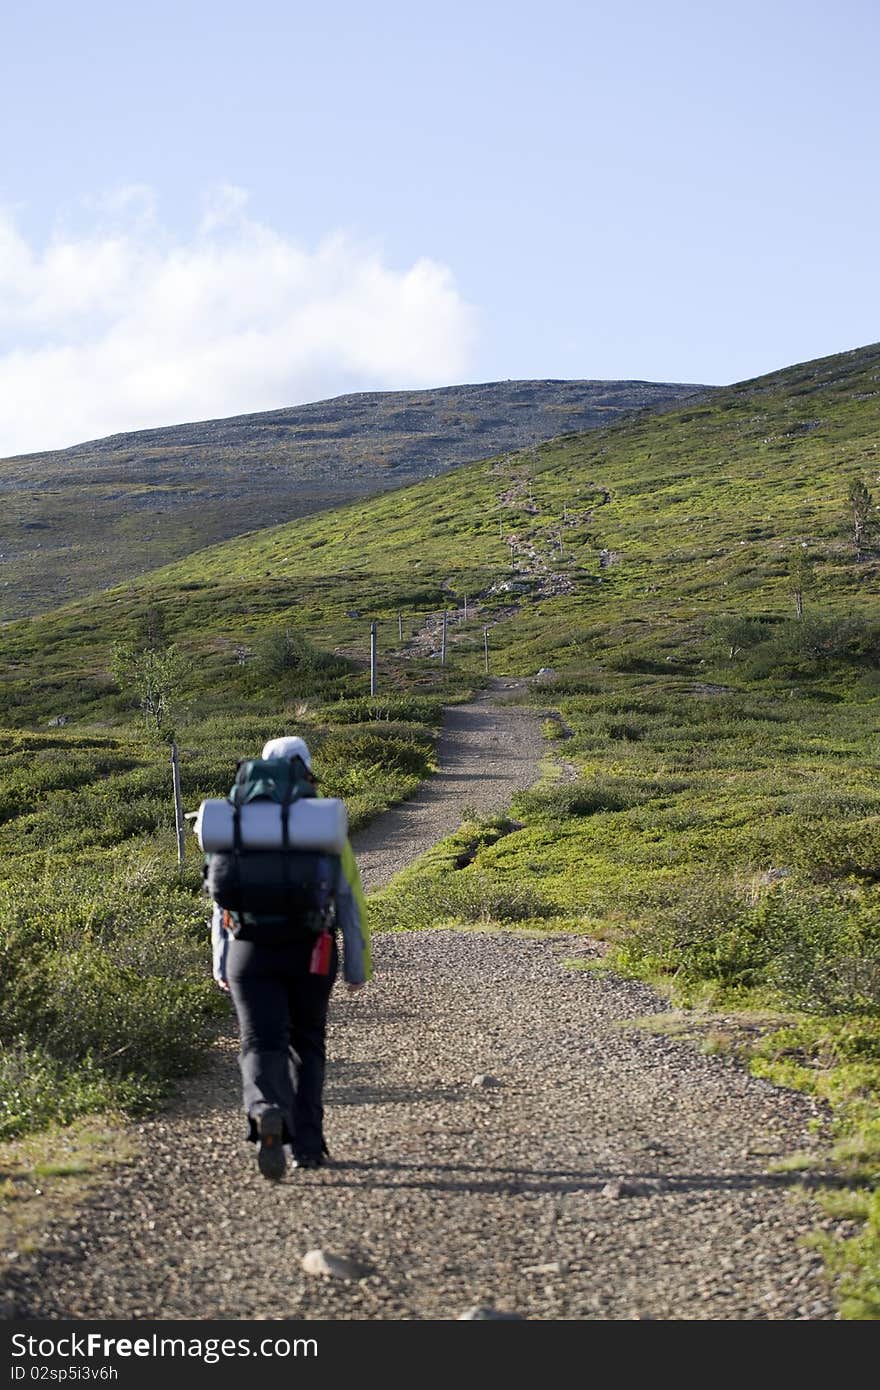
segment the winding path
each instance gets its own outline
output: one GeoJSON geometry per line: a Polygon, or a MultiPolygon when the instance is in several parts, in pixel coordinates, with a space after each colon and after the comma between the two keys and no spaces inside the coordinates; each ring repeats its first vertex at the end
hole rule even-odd
{"type": "Polygon", "coordinates": [[[408,802],[387,812],[352,839],[365,889],[375,891],[439,840],[456,831],[468,809],[487,816],[507,809],[515,792],[529,787],[537,780],[543,748],[539,721],[532,709],[506,703],[524,687],[524,681],[498,680],[471,702],[447,708],[438,747],[438,770],[408,802]]]}
{"type": "MultiPolygon", "coordinates": [[[[234,1039],[220,1039],[206,1071],[168,1111],[136,1127],[140,1156],[131,1166],[116,1169],[75,1218],[44,1232],[42,1249],[15,1268],[11,1288],[17,1317],[95,1317],[454,1320],[476,1308],[527,1319],[832,1319],[837,1315],[816,1254],[801,1243],[817,1219],[806,1181],[774,1176],[767,1164],[815,1145],[812,1102],[747,1076],[736,1064],[632,1023],[665,1013],[667,1005],[644,986],[572,967],[596,954],[586,938],[475,931],[385,935],[376,940],[376,979],[362,995],[334,995],[326,1125],[334,1165],[267,1185],[241,1141],[234,1039]],[[310,1275],[300,1267],[303,1253],[318,1246],[359,1266],[349,1280],[310,1275]]],[[[449,712],[440,749],[440,772],[408,806],[390,812],[355,843],[364,878],[372,889],[458,824],[465,805],[485,813],[506,807],[514,790],[535,780],[541,748],[538,716],[503,704],[503,687],[449,712]]]]}

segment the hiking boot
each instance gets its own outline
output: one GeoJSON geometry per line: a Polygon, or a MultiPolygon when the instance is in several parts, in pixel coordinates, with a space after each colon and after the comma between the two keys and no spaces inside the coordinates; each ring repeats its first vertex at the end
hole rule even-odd
{"type": "Polygon", "coordinates": [[[258,1164],[261,1174],[269,1180],[278,1181],[285,1175],[286,1161],[283,1142],[283,1115],[277,1107],[268,1107],[255,1118],[258,1137],[258,1164]]]}
{"type": "Polygon", "coordinates": [[[299,1152],[293,1151],[291,1160],[293,1169],[315,1169],[326,1165],[330,1157],[326,1143],[322,1143],[322,1148],[317,1151],[299,1152]]]}

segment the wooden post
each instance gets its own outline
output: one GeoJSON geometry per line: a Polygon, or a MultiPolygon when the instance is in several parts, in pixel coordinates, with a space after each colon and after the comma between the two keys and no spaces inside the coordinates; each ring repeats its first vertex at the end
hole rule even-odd
{"type": "Polygon", "coordinates": [[[483,627],[484,645],[485,667],[486,674],[489,674],[489,655],[488,632],[488,627],[483,627]]]}
{"type": "Polygon", "coordinates": [[[403,638],[402,613],[400,611],[398,614],[398,624],[399,640],[402,644],[403,638]]]}
{"type": "Polygon", "coordinates": [[[510,554],[511,558],[511,569],[515,568],[516,561],[515,556],[515,543],[509,543],[510,554]]]}
{"type": "Polygon", "coordinates": [[[377,692],[377,624],[375,620],[370,623],[370,695],[375,696],[377,692]]]}
{"type": "Polygon", "coordinates": [[[184,834],[185,826],[182,801],[178,746],[172,739],[171,746],[171,759],[175,814],[175,821],[177,844],[177,859],[179,868],[183,868],[184,858],[184,834]]]}
{"type": "Polygon", "coordinates": [[[442,618],[441,662],[444,667],[446,663],[447,645],[447,620],[448,616],[447,611],[444,608],[442,618]]]}
{"type": "Polygon", "coordinates": [[[468,598],[466,593],[464,596],[464,621],[468,621],[468,598]]]}

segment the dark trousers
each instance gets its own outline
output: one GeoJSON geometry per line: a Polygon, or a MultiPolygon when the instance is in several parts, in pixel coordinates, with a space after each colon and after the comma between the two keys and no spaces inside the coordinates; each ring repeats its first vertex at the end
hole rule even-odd
{"type": "Polygon", "coordinates": [[[285,1128],[284,1141],[292,1143],[296,1155],[320,1154],[323,1146],[323,1094],[326,1055],[325,1036],[330,994],[339,967],[335,938],[329,973],[323,976],[310,974],[309,967],[313,941],[305,940],[281,946],[231,940],[227,960],[227,976],[238,1019],[244,1109],[250,1122],[250,1139],[256,1139],[256,1118],[266,1107],[277,1107],[282,1112],[285,1128]]]}

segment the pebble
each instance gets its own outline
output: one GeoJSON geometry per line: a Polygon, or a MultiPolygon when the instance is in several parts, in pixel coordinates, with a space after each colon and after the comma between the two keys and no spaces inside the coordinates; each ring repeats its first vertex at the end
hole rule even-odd
{"type": "Polygon", "coordinates": [[[346,1257],[336,1255],[319,1248],[308,1251],[302,1258],[302,1268],[307,1274],[345,1280],[358,1280],[364,1272],[357,1263],[346,1257]]]}
{"type": "Polygon", "coordinates": [[[637,1194],[637,1188],[632,1184],[621,1178],[608,1181],[603,1187],[601,1191],[601,1195],[606,1198],[613,1200],[618,1200],[625,1197],[633,1196],[637,1194]]]}

